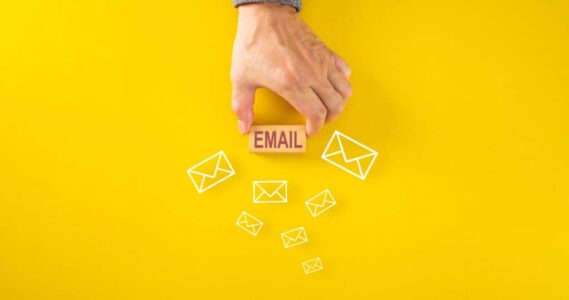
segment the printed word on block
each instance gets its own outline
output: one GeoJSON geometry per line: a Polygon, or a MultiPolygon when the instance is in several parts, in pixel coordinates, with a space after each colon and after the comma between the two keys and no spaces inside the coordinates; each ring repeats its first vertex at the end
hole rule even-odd
{"type": "Polygon", "coordinates": [[[301,153],[306,152],[306,133],[304,125],[259,125],[255,126],[252,126],[249,135],[249,152],[274,153],[301,153]]]}

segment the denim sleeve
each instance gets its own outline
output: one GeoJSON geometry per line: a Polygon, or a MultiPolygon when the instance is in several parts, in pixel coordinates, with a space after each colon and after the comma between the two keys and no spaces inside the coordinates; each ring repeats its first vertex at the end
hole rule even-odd
{"type": "Polygon", "coordinates": [[[236,7],[242,4],[253,3],[270,3],[287,4],[292,6],[298,11],[302,10],[301,9],[302,0],[233,0],[233,5],[236,7]]]}

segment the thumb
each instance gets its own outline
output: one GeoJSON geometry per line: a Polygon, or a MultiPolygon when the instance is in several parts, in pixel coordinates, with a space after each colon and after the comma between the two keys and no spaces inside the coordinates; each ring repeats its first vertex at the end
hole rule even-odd
{"type": "Polygon", "coordinates": [[[232,99],[232,110],[236,115],[238,119],[238,125],[240,133],[243,134],[247,133],[252,125],[254,112],[253,114],[254,97],[256,89],[255,87],[245,86],[237,84],[233,86],[232,99]]]}

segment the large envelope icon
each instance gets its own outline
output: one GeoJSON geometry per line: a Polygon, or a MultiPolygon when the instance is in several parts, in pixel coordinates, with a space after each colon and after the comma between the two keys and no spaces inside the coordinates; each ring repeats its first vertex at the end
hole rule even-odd
{"type": "Polygon", "coordinates": [[[315,258],[303,262],[302,264],[303,268],[305,274],[308,274],[313,273],[319,271],[323,269],[323,265],[320,258],[315,258]]]}
{"type": "Polygon", "coordinates": [[[274,181],[253,181],[253,203],[287,203],[287,181],[283,180],[276,180],[274,181]]]}
{"type": "Polygon", "coordinates": [[[312,216],[316,217],[331,208],[336,205],[336,202],[330,191],[327,189],[318,194],[312,198],[306,201],[305,204],[312,216]]]}
{"type": "Polygon", "coordinates": [[[202,193],[232,176],[236,174],[224,152],[221,151],[209,157],[187,170],[187,172],[198,192],[198,193],[202,193]]]}
{"type": "Polygon", "coordinates": [[[378,152],[347,136],[337,131],[335,131],[324,151],[321,158],[327,161],[341,169],[363,180],[365,179],[369,172],[377,157],[378,152]]]}
{"type": "Polygon", "coordinates": [[[283,242],[284,247],[287,248],[293,247],[308,242],[307,236],[306,233],[305,229],[302,225],[302,227],[296,228],[283,233],[281,233],[281,238],[283,242]]]}
{"type": "Polygon", "coordinates": [[[254,236],[257,236],[263,225],[263,222],[258,219],[245,211],[243,211],[239,217],[236,222],[236,225],[254,236]]]}

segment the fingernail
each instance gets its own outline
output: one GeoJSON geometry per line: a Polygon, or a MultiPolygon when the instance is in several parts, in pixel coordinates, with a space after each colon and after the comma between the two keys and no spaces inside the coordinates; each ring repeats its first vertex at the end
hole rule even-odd
{"type": "Polygon", "coordinates": [[[245,134],[245,123],[243,121],[239,120],[238,123],[239,130],[241,134],[245,134]]]}
{"type": "Polygon", "coordinates": [[[307,128],[306,132],[306,136],[309,137],[311,137],[313,133],[312,130],[307,128]]]}

